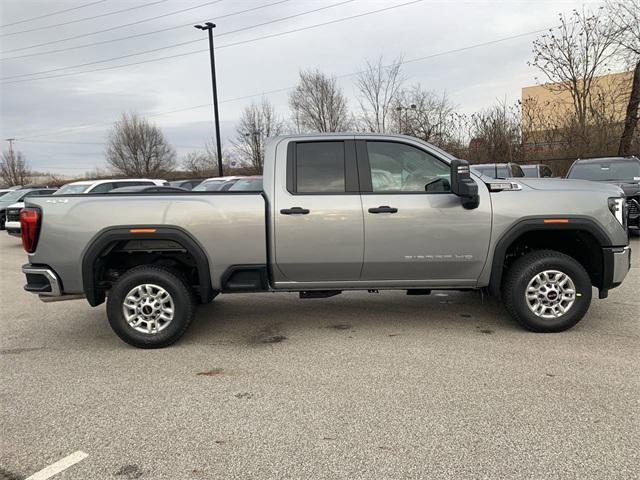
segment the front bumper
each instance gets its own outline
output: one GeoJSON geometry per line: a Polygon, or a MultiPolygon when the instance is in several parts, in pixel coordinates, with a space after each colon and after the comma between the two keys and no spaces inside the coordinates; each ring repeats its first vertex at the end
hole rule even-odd
{"type": "Polygon", "coordinates": [[[631,249],[629,245],[624,247],[611,247],[603,248],[603,281],[599,296],[601,298],[606,298],[610,289],[615,288],[621,284],[631,267],[631,249]]]}

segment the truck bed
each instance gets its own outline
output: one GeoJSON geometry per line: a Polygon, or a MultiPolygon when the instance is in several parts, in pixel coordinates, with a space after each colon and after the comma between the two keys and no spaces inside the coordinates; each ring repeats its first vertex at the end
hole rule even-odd
{"type": "Polygon", "coordinates": [[[196,192],[181,194],[104,194],[64,195],[29,199],[26,207],[40,207],[42,214],[42,221],[37,250],[28,256],[31,264],[48,263],[63,279],[65,293],[83,293],[81,260],[85,251],[99,234],[107,229],[162,226],[179,228],[186,232],[202,247],[208,258],[213,289],[219,288],[220,276],[229,266],[243,264],[266,264],[267,251],[265,201],[261,193],[196,192]]]}

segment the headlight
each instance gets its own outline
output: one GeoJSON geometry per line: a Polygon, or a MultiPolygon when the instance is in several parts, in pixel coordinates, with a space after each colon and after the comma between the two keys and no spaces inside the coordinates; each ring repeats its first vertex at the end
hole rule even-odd
{"type": "Polygon", "coordinates": [[[621,225],[625,230],[627,227],[627,215],[625,199],[622,197],[613,197],[608,199],[608,205],[609,209],[616,219],[621,225]]]}

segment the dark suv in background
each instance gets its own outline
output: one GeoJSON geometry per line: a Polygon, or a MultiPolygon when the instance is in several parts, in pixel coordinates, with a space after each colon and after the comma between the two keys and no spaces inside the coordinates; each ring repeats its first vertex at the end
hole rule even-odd
{"type": "Polygon", "coordinates": [[[566,178],[588,180],[613,184],[622,188],[626,196],[627,220],[629,232],[640,236],[640,159],[633,157],[606,157],[602,158],[580,159],[575,161],[570,168],[566,178]]]}

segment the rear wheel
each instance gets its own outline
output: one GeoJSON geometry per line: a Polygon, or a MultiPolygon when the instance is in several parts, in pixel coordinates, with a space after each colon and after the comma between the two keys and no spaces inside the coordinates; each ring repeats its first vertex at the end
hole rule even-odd
{"type": "Polygon", "coordinates": [[[0,214],[0,230],[5,230],[6,217],[4,214],[0,214]]]}
{"type": "Polygon", "coordinates": [[[513,318],[524,327],[535,332],[557,332],[567,330],[579,322],[588,310],[591,299],[591,280],[585,269],[573,257],[551,250],[533,251],[516,260],[507,272],[503,285],[503,299],[506,309],[513,318]]]}
{"type": "Polygon", "coordinates": [[[186,280],[178,273],[166,268],[155,266],[140,266],[127,271],[113,286],[109,292],[107,303],[107,312],[109,323],[117,335],[125,342],[140,348],[160,348],[173,344],[183,335],[192,320],[195,309],[195,301],[186,280]]]}

